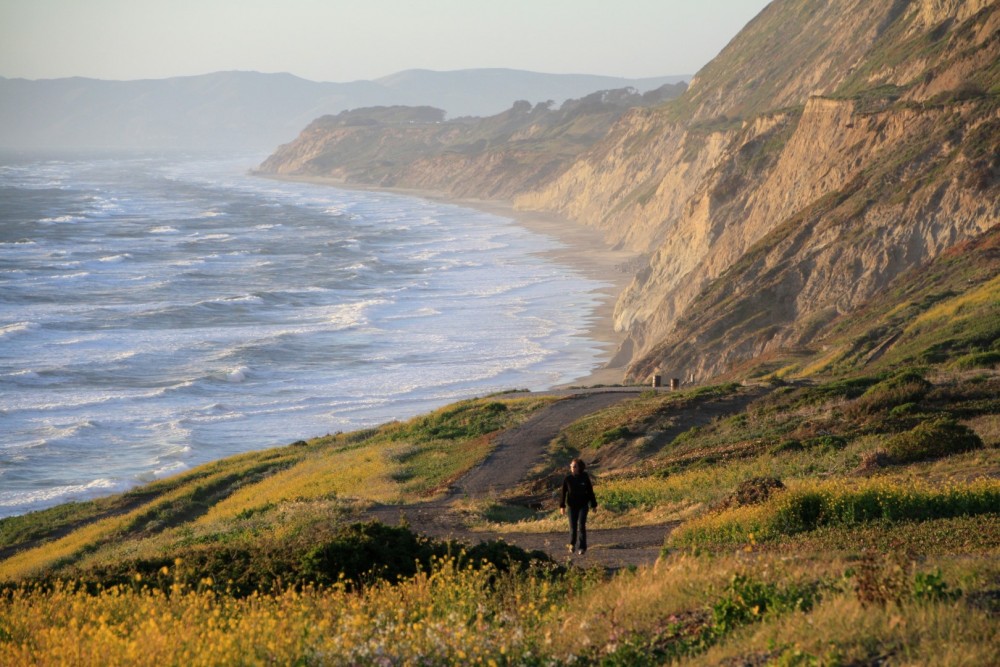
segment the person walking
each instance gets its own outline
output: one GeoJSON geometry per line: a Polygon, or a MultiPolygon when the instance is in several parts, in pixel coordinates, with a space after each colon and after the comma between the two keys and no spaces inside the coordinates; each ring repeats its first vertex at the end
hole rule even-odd
{"type": "Polygon", "coordinates": [[[565,516],[567,506],[569,507],[570,537],[569,550],[581,555],[585,554],[587,547],[586,523],[588,511],[597,508],[597,502],[590,477],[585,471],[586,465],[580,458],[574,458],[570,464],[570,474],[563,480],[560,499],[560,512],[565,516]]]}

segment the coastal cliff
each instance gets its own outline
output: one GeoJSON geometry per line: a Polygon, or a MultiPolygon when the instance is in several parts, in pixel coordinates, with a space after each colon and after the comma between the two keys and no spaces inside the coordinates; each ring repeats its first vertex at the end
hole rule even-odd
{"type": "Polygon", "coordinates": [[[489,199],[509,199],[558,175],[588,147],[600,140],[619,117],[633,107],[654,105],[682,94],[686,85],[668,84],[642,95],[633,89],[599,91],[582,98],[564,102],[557,110],[551,102],[516,101],[509,110],[486,118],[467,117],[445,120],[443,111],[426,107],[379,107],[358,109],[320,118],[306,127],[295,141],[282,146],[260,166],[259,173],[294,176],[317,176],[354,184],[434,190],[450,196],[489,199]]]}
{"type": "Polygon", "coordinates": [[[894,279],[1000,224],[1000,4],[986,0],[844,0],[776,0],[751,21],[675,100],[659,101],[627,91],[598,93],[559,110],[523,102],[490,119],[407,119],[403,122],[361,122],[344,114],[317,120],[260,166],[264,173],[335,178],[351,183],[431,189],[453,196],[511,200],[521,210],[553,212],[601,231],[608,243],[647,258],[615,305],[615,328],[626,336],[613,364],[628,367],[628,380],[643,382],[655,371],[690,380],[704,380],[753,359],[823,344],[831,326],[887,288],[894,279]]]}
{"type": "Polygon", "coordinates": [[[1000,103],[998,99],[1000,48],[1000,9],[995,3],[934,1],[886,3],[858,0],[847,3],[801,1],[773,2],[695,79],[682,99],[655,109],[633,111],[616,124],[608,136],[549,185],[516,198],[521,209],[556,211],[603,231],[610,243],[650,254],[649,262],[622,295],[616,307],[616,328],[629,333],[619,357],[632,358],[629,377],[640,382],[656,370],[683,378],[706,379],[750,358],[821,341],[827,323],[865,303],[904,271],[925,263],[962,240],[973,238],[1000,223],[1000,103]]]}

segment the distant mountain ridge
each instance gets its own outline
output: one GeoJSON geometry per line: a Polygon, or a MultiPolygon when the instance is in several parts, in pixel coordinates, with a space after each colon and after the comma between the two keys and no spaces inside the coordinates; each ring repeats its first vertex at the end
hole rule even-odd
{"type": "Polygon", "coordinates": [[[422,69],[407,70],[378,79],[374,82],[393,91],[401,98],[393,104],[412,106],[434,106],[445,110],[450,118],[465,116],[485,117],[497,114],[509,108],[514,101],[523,100],[533,103],[552,101],[557,107],[567,100],[581,98],[594,92],[631,87],[643,93],[671,84],[686,82],[691,76],[668,76],[632,79],[617,77],[581,74],[562,74],[556,75],[500,68],[483,68],[442,72],[422,69]]]}
{"type": "Polygon", "coordinates": [[[517,100],[560,102],[602,89],[632,86],[643,92],[686,79],[682,76],[633,79],[589,75],[545,74],[505,69],[478,69],[447,72],[409,70],[375,80],[340,83],[318,83],[291,75],[236,71],[154,80],[116,81],[76,78],[37,80],[0,78],[0,149],[173,149],[266,150],[294,138],[301,128],[319,116],[361,107],[403,105],[443,108],[449,116],[486,116],[501,112],[517,100]]]}

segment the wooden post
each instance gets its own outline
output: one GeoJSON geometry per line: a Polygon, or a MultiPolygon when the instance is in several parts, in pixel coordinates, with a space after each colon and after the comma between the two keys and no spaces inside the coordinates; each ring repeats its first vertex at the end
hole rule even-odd
{"type": "Polygon", "coordinates": [[[680,380],[677,378],[671,378],[670,383],[670,388],[673,392],[674,391],[678,390],[680,385],[680,380]]]}
{"type": "Polygon", "coordinates": [[[661,386],[661,381],[662,379],[660,375],[653,375],[652,378],[652,388],[656,388],[661,386]]]}

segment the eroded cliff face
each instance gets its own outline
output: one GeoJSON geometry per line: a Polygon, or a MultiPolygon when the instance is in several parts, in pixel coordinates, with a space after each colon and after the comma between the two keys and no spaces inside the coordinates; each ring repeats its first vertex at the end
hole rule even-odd
{"type": "Polygon", "coordinates": [[[1000,224],[1000,191],[995,156],[982,155],[979,140],[985,134],[996,140],[1000,119],[996,107],[987,112],[974,102],[930,110],[856,115],[842,111],[851,127],[836,135],[816,132],[825,120],[814,118],[808,107],[830,104],[824,100],[810,103],[781,158],[749,200],[746,233],[732,227],[723,232],[695,270],[677,284],[674,262],[657,252],[646,284],[634,283],[621,303],[630,303],[629,297],[646,308],[631,314],[640,332],[670,330],[666,336],[641,339],[638,344],[649,343],[631,370],[638,379],[660,366],[684,377],[706,378],[733,364],[783,348],[809,345],[832,318],[861,306],[899,274],[933,258],[964,239],[972,238],[1000,224]],[[789,169],[796,164],[795,153],[828,156],[807,170],[789,169]],[[647,308],[658,298],[662,308],[647,308]]]}
{"type": "Polygon", "coordinates": [[[631,356],[630,377],[639,381],[655,370],[678,377],[703,379],[735,363],[779,348],[812,343],[830,319],[867,301],[901,272],[928,261],[959,241],[977,236],[1000,222],[1000,127],[997,62],[1000,58],[1000,13],[996,2],[950,0],[911,2],[780,0],[769,6],[697,77],[685,97],[661,109],[630,112],[608,136],[547,187],[517,198],[521,208],[554,210],[603,230],[610,242],[650,254],[649,263],[620,298],[616,311],[616,327],[630,335],[621,356],[631,356]]]}

